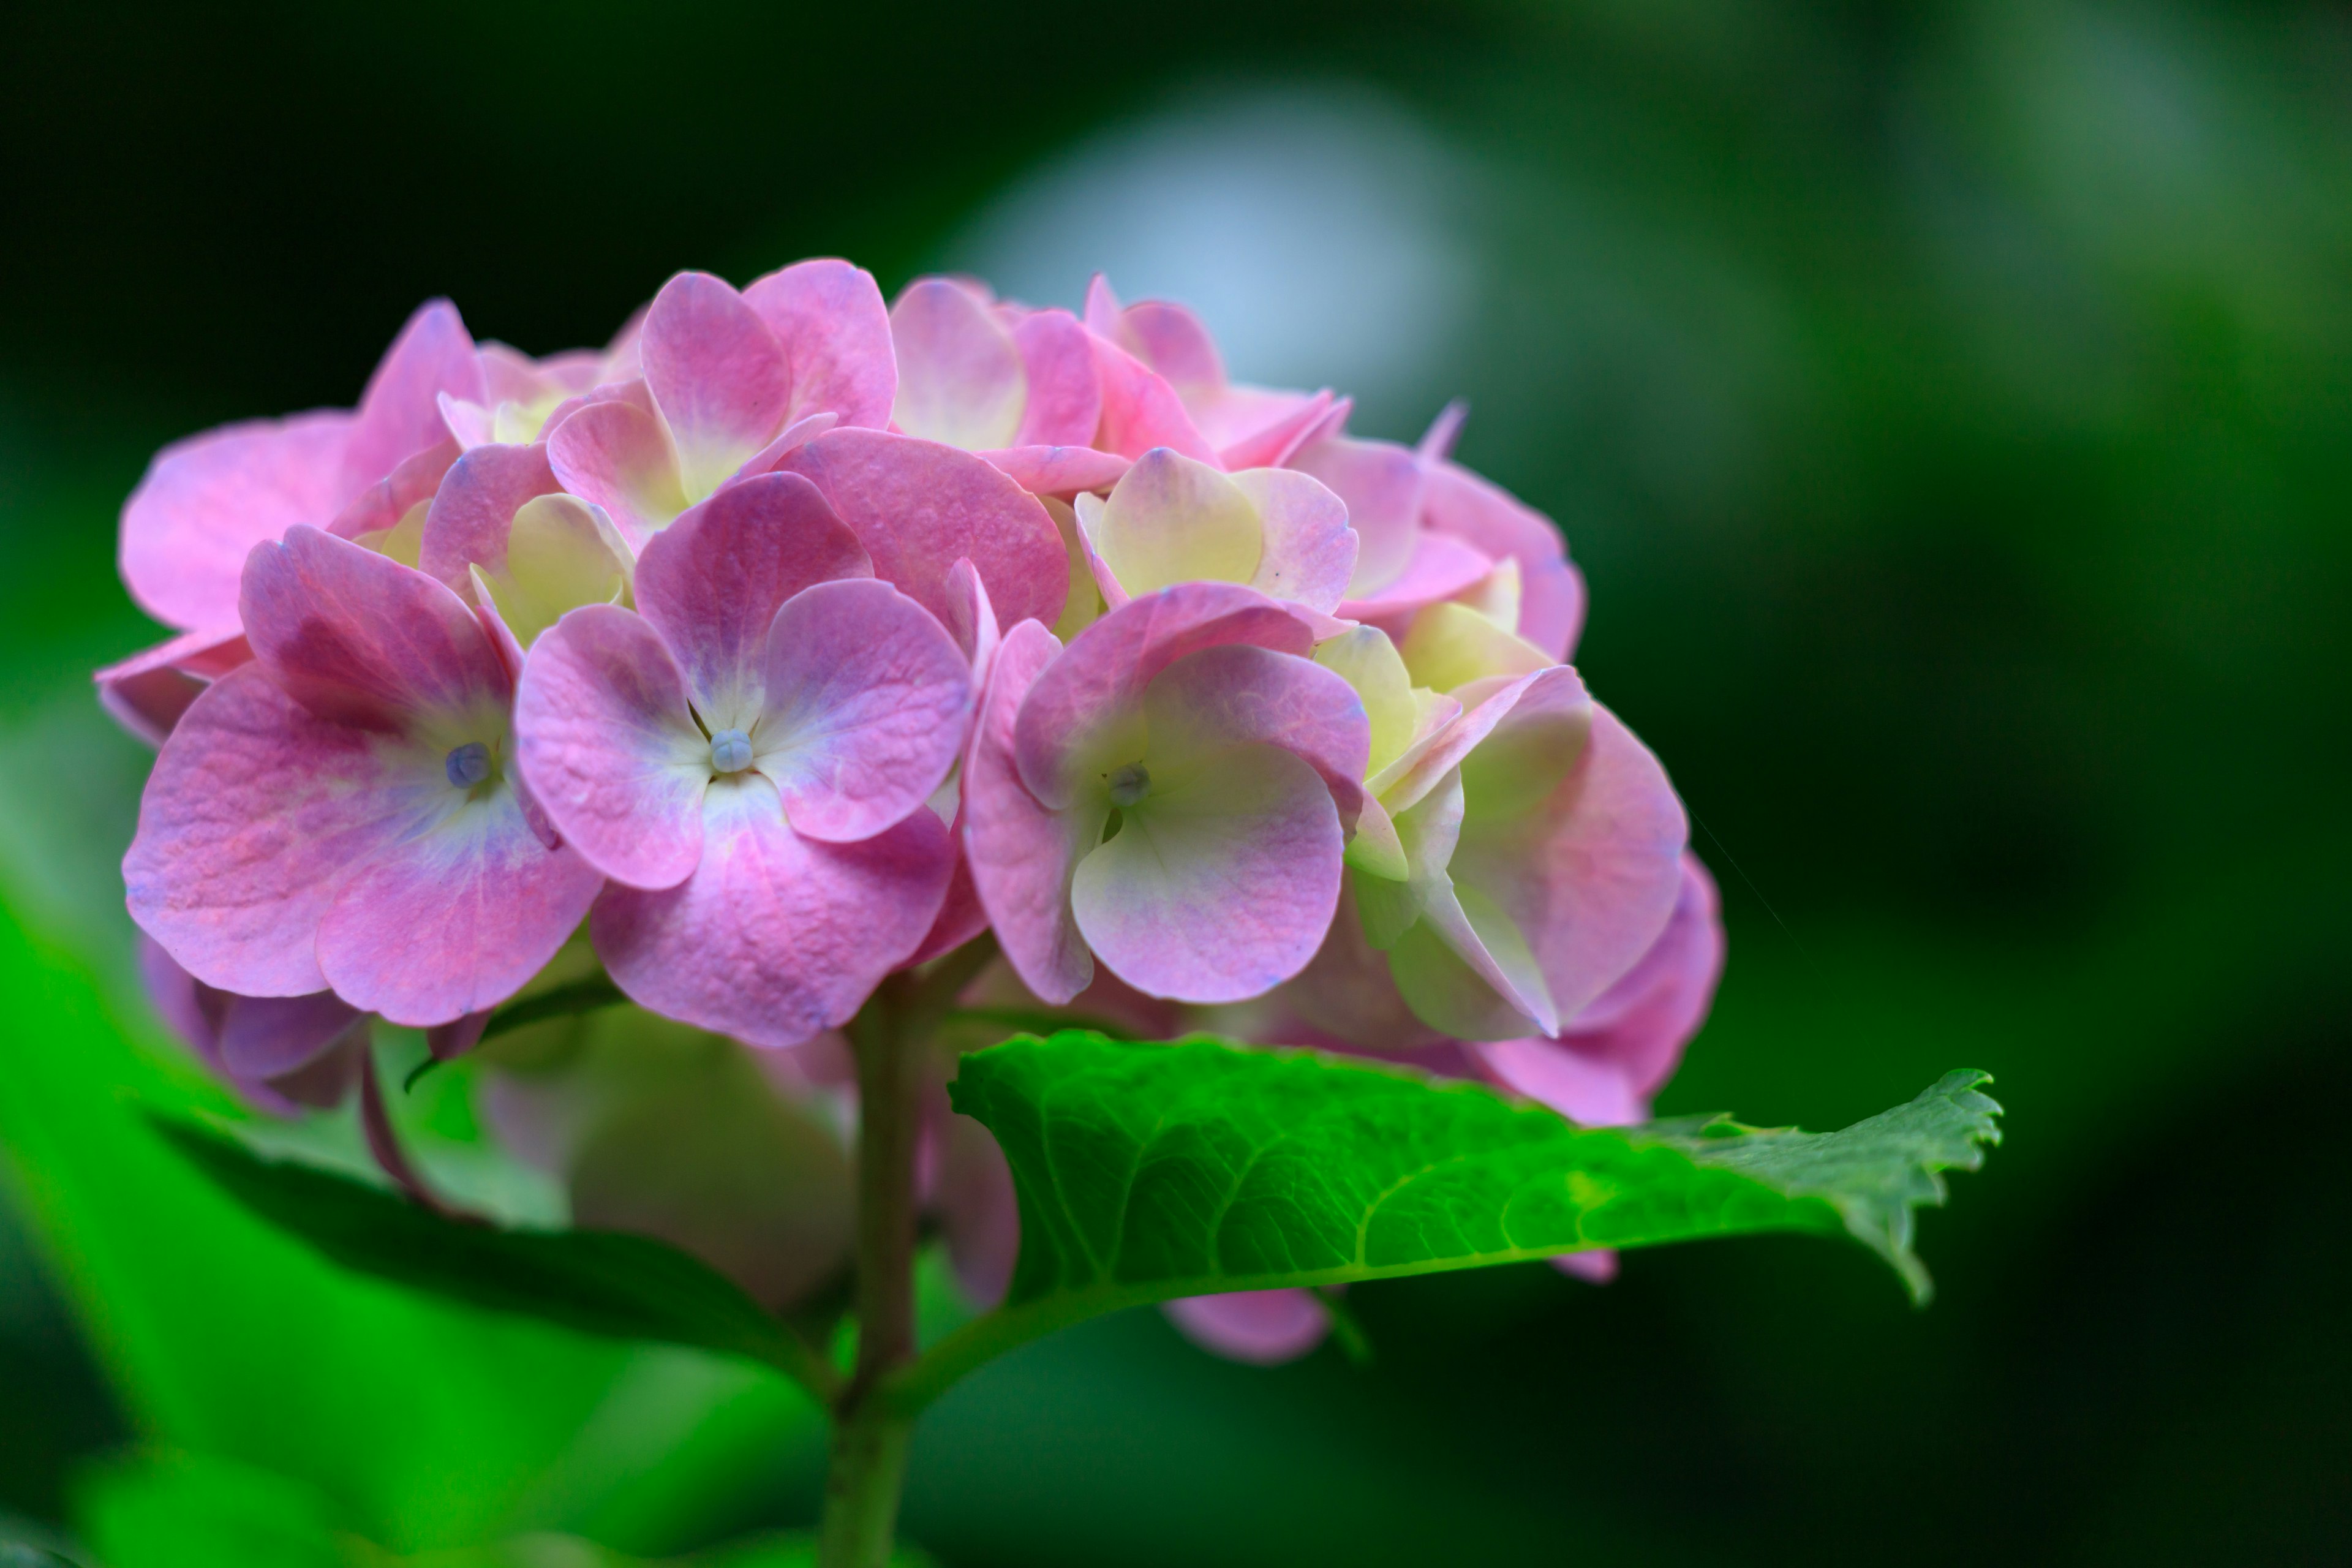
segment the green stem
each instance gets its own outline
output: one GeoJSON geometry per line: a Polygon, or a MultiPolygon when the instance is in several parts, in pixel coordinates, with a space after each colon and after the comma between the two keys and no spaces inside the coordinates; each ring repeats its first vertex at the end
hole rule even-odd
{"type": "Polygon", "coordinates": [[[857,1357],[850,1378],[833,1405],[834,1434],[819,1544],[819,1568],[883,1568],[888,1560],[914,1418],[880,1396],[888,1378],[912,1363],[916,1355],[913,1270],[917,1232],[916,1165],[928,1041],[967,984],[994,951],[984,936],[937,962],[923,973],[893,974],[877,990],[851,1026],[859,1091],[856,1243],[857,1357]]]}

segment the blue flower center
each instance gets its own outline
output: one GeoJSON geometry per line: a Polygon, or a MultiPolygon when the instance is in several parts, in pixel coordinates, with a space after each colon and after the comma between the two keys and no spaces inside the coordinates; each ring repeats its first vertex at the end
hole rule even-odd
{"type": "Polygon", "coordinates": [[[748,734],[743,730],[731,728],[718,731],[711,736],[710,752],[712,765],[716,772],[722,774],[737,773],[750,766],[753,759],[753,750],[748,734]]]}
{"type": "Polygon", "coordinates": [[[1149,795],[1150,785],[1150,773],[1140,763],[1125,764],[1109,774],[1107,781],[1109,798],[1114,805],[1123,809],[1136,805],[1149,795]]]}
{"type": "Polygon", "coordinates": [[[487,745],[474,741],[450,750],[445,760],[445,773],[451,785],[462,789],[470,789],[485,782],[491,774],[491,761],[487,745]]]}

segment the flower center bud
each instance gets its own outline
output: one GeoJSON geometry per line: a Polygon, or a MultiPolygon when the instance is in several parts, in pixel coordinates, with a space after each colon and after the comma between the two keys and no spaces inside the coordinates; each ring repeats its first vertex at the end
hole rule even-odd
{"type": "Polygon", "coordinates": [[[710,742],[711,760],[715,771],[722,774],[737,773],[750,766],[753,758],[751,742],[743,730],[730,728],[713,733],[710,742]]]}
{"type": "Polygon", "coordinates": [[[1123,809],[1136,805],[1148,796],[1150,785],[1150,773],[1140,763],[1125,764],[1109,774],[1107,781],[1109,798],[1114,805],[1123,809]]]}
{"type": "Polygon", "coordinates": [[[451,785],[462,789],[469,789],[486,781],[491,773],[491,763],[487,745],[474,741],[451,749],[445,760],[445,773],[451,785]]]}

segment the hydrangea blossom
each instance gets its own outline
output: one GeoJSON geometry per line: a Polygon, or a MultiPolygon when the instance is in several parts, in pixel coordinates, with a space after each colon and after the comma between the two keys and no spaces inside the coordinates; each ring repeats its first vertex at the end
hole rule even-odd
{"type": "MultiPolygon", "coordinates": [[[[1464,410],[1451,405],[1412,447],[1353,433],[1346,396],[1237,384],[1200,320],[1168,301],[1125,303],[1097,277],[1078,313],[1002,300],[972,279],[918,278],[894,300],[848,262],[816,259],[749,284],[681,272],[604,348],[537,359],[472,337],[446,301],[411,318],[353,408],[229,426],[166,448],[124,508],[121,568],[133,597],[175,636],[99,676],[108,708],[161,747],[124,873],[158,1008],[243,1095],[279,1112],[363,1088],[370,1017],[425,1028],[437,1056],[467,1051],[509,997],[600,969],[634,1003],[536,1054],[497,1047],[490,1118],[516,1152],[564,1182],[577,1219],[667,1237],[782,1308],[838,1276],[854,1230],[845,1132],[856,1078],[843,1031],[915,976],[951,976],[966,1007],[1368,1054],[1486,1082],[1594,1125],[1640,1119],[1706,1014],[1724,957],[1717,900],[1663,766],[1569,666],[1584,616],[1584,584],[1549,521],[1453,458],[1464,410]]],[[[917,1198],[977,1299],[1005,1289],[1019,1234],[1009,1173],[992,1141],[945,1102],[956,1050],[1001,1037],[943,1031],[913,1076],[917,1198]]],[[[1320,1342],[1331,1317],[1311,1292],[1273,1290],[1174,1304],[1184,1331],[1243,1360],[1285,1360],[1320,1342]]]]}

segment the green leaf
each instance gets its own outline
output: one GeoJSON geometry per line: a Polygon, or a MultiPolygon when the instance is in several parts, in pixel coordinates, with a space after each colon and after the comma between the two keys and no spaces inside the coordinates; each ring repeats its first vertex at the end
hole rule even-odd
{"type": "Polygon", "coordinates": [[[532,1317],[599,1336],[677,1344],[758,1360],[785,1373],[823,1396],[834,1375],[787,1328],[718,1272],[675,1247],[648,1237],[606,1231],[530,1231],[445,1218],[372,1184],[314,1165],[264,1158],[234,1137],[195,1123],[158,1117],[157,1130],[213,1183],[260,1217],[296,1236],[342,1267],[478,1307],[532,1317]]]}
{"type": "Polygon", "coordinates": [[[952,1100],[994,1132],[1013,1170],[1022,1222],[1022,1250],[1005,1305],[944,1342],[898,1384],[899,1398],[919,1405],[982,1360],[1057,1326],[1127,1305],[1221,1291],[1323,1285],[1538,1258],[1564,1253],[1781,1230],[1852,1235],[1885,1258],[1923,1301],[1927,1278],[1910,1249],[1914,1207],[1943,1199],[1938,1169],[1976,1167],[1998,1133],[1982,1072],[1954,1072],[1910,1103],[1832,1134],[1748,1128],[1722,1118],[1694,1118],[1625,1129],[1580,1129],[1549,1110],[1475,1085],[1318,1053],[1238,1048],[1206,1037],[1141,1046],[1074,1031],[1017,1039],[963,1058],[952,1100]]]}

